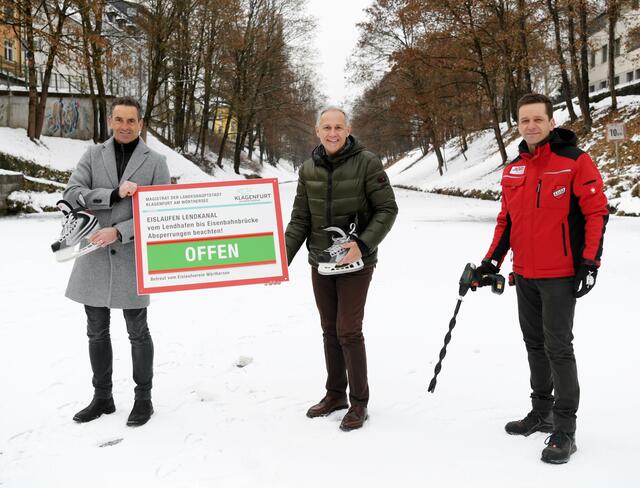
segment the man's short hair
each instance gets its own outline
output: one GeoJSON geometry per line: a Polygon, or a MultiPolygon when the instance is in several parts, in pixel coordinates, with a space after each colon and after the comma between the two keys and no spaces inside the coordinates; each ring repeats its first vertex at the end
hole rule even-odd
{"type": "Polygon", "coordinates": [[[525,95],[520,98],[517,104],[517,111],[519,116],[519,111],[522,106],[530,104],[543,103],[545,106],[546,112],[550,120],[553,116],[553,106],[551,100],[546,96],[541,94],[531,93],[525,95]]]}
{"type": "Polygon", "coordinates": [[[119,105],[130,106],[137,108],[138,120],[142,119],[142,111],[140,103],[134,98],[129,96],[125,96],[123,97],[119,97],[114,99],[111,104],[110,114],[112,114],[115,107],[119,105]]]}
{"type": "Polygon", "coordinates": [[[319,127],[321,118],[324,113],[331,111],[336,111],[341,112],[344,116],[345,120],[345,124],[348,128],[350,126],[350,122],[349,117],[345,109],[337,106],[326,106],[319,111],[317,115],[316,123],[316,127],[319,127]]]}

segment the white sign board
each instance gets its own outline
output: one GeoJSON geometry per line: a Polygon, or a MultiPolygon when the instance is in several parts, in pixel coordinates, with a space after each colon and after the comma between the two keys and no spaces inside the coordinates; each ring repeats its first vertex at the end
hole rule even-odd
{"type": "Polygon", "coordinates": [[[143,294],[289,280],[277,179],[255,179],[250,180],[174,185],[139,187],[133,198],[138,293],[143,294]]]}
{"type": "Polygon", "coordinates": [[[613,123],[607,125],[607,139],[609,142],[616,141],[625,141],[625,128],[624,123],[613,123]]]}

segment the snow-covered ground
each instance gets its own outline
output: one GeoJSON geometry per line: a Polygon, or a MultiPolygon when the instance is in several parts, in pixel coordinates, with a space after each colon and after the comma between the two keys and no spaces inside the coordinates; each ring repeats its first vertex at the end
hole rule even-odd
{"type": "MultiPolygon", "coordinates": [[[[0,287],[0,386],[0,486],[5,487],[278,487],[362,486],[391,487],[537,487],[543,484],[577,487],[636,487],[637,461],[640,457],[640,396],[635,375],[640,371],[637,284],[640,220],[612,217],[606,235],[602,268],[595,289],[578,303],[575,324],[575,344],[582,390],[577,437],[578,451],[566,466],[549,466],[538,460],[546,435],[537,433],[527,438],[507,436],[502,428],[506,421],[521,417],[529,410],[528,367],[517,321],[514,289],[496,297],[485,289],[466,296],[434,395],[426,391],[456,301],[459,276],[466,261],[479,261],[489,244],[498,203],[397,190],[400,218],[382,246],[369,297],[364,325],[370,372],[370,419],[362,430],[343,434],[338,427],[343,412],[313,420],[305,417],[306,409],[322,397],[325,377],[321,330],[310,284],[310,273],[303,250],[290,267],[291,281],[278,286],[247,286],[153,296],[148,318],[155,344],[154,415],[148,424],[135,430],[124,425],[134,399],[129,348],[122,314],[113,313],[115,413],[81,426],[70,418],[90,400],[92,393],[83,307],[62,297],[72,264],[56,264],[48,247],[59,232],[59,218],[50,214],[0,219],[0,251],[4,257],[0,287]],[[234,365],[242,356],[253,360],[243,369],[234,365]]],[[[296,184],[282,184],[284,215],[288,217],[296,184]]]]}

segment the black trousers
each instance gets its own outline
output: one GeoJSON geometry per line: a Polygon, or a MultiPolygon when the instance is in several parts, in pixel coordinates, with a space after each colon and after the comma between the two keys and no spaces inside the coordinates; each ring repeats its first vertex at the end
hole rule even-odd
{"type": "MultiPolygon", "coordinates": [[[[95,307],[84,305],[87,316],[87,333],[89,340],[89,353],[93,376],[94,394],[96,398],[112,398],[112,370],[113,356],[110,335],[110,309],[106,307],[95,307]]],[[[127,309],[123,310],[130,342],[133,367],[133,377],[135,384],[135,400],[151,399],[154,347],[147,323],[147,308],[140,309],[127,309]]]]}
{"type": "Polygon", "coordinates": [[[352,405],[367,406],[369,398],[366,355],[362,325],[367,294],[374,269],[373,265],[355,272],[331,276],[320,275],[316,268],[312,268],[312,281],[315,298],[321,321],[327,374],[326,389],[329,396],[339,399],[346,398],[347,382],[349,387],[349,398],[352,405]]]}
{"type": "Polygon", "coordinates": [[[527,352],[530,371],[531,396],[533,409],[542,413],[553,412],[554,429],[571,433],[576,431],[576,413],[578,408],[580,391],[573,347],[573,323],[576,300],[573,288],[574,278],[527,279],[516,274],[516,287],[518,302],[519,319],[527,352]]]}

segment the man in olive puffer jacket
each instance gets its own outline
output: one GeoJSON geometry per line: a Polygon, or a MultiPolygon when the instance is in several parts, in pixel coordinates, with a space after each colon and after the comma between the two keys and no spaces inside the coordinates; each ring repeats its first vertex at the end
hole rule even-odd
{"type": "Polygon", "coordinates": [[[369,397],[366,357],[362,325],[367,292],[377,259],[377,247],[392,227],[398,211],[393,191],[379,158],[364,148],[350,133],[351,129],[346,113],[338,107],[328,107],[320,112],[316,127],[320,145],[315,148],[310,159],[304,162],[300,169],[298,185],[290,222],[286,230],[287,255],[289,264],[305,241],[309,252],[308,260],[312,268],[312,285],[322,325],[327,373],[326,396],[308,410],[307,416],[311,418],[323,416],[348,407],[346,392],[348,382],[350,407],[339,428],[345,431],[361,428],[368,417],[367,408],[369,397]],[[355,223],[357,236],[354,240],[342,245],[349,251],[340,264],[347,264],[362,259],[365,267],[350,273],[325,276],[318,273],[317,256],[331,245],[331,235],[323,229],[329,226],[337,226],[347,231],[355,223]]]}

